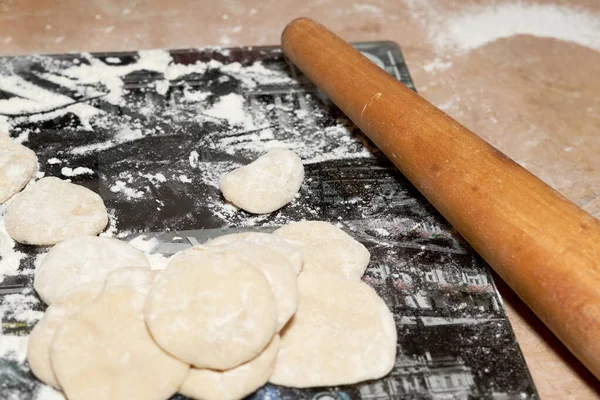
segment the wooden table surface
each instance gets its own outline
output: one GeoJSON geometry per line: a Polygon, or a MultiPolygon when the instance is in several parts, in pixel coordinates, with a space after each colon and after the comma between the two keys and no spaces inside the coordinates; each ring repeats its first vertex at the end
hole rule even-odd
{"type": "MultiPolygon", "coordinates": [[[[417,88],[421,94],[596,217],[600,217],[600,80],[598,76],[600,61],[600,2],[593,0],[549,0],[516,4],[504,1],[463,0],[363,0],[359,3],[345,0],[280,1],[107,0],[0,0],[0,54],[55,53],[74,51],[109,51],[157,48],[180,48],[213,45],[229,46],[278,44],[283,27],[293,18],[307,16],[318,20],[349,41],[390,40],[400,43],[417,88]]],[[[542,399],[595,399],[600,397],[600,384],[560,343],[502,282],[498,282],[513,326],[542,399]]]]}

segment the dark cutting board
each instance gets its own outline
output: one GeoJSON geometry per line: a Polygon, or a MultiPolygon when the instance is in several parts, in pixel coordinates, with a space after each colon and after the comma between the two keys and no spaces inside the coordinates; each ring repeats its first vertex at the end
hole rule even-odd
{"type": "MultiPolygon", "coordinates": [[[[535,388],[487,266],[459,235],[351,122],[296,69],[285,60],[279,47],[251,48],[174,50],[162,55],[171,58],[166,69],[139,61],[145,56],[135,53],[75,54],[0,58],[0,101],[23,97],[31,102],[30,109],[19,112],[0,103],[0,111],[13,136],[38,153],[41,171],[47,176],[59,176],[92,189],[102,196],[112,217],[108,234],[129,240],[142,234],[153,243],[153,251],[167,255],[231,230],[271,230],[290,221],[309,219],[336,222],[369,248],[373,258],[364,278],[385,300],[396,317],[398,336],[397,364],[387,378],[347,387],[298,390],[268,385],[250,397],[258,399],[512,399],[537,399],[535,388]],[[287,146],[298,152],[305,162],[306,177],[298,198],[277,212],[259,217],[226,207],[215,183],[221,174],[277,146],[287,146]],[[119,68],[123,92],[121,104],[110,97],[111,79],[87,79],[82,65],[103,69],[119,68]],[[233,114],[214,118],[216,105],[231,93],[242,97],[241,107],[249,124],[232,124],[233,114]],[[59,97],[11,90],[16,78],[59,97]],[[77,167],[89,168],[84,174],[69,173],[77,167]],[[86,110],[98,114],[88,119],[86,110]]],[[[0,360],[0,398],[35,398],[40,385],[25,364],[8,357],[0,360]]],[[[355,44],[360,51],[410,88],[415,89],[398,46],[390,41],[355,44]]],[[[0,306],[5,297],[31,289],[33,260],[44,249],[15,245],[27,255],[22,261],[19,275],[7,277],[0,285],[0,306]]],[[[26,335],[34,325],[8,313],[2,322],[5,334],[26,335]]],[[[45,307],[40,301],[32,307],[41,311],[45,307]]]]}

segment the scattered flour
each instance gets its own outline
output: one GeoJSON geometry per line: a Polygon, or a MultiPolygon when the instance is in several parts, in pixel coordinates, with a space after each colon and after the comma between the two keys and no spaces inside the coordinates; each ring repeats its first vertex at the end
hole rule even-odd
{"type": "Polygon", "coordinates": [[[14,360],[22,364],[25,361],[27,352],[28,336],[4,335],[0,332],[0,359],[7,359],[14,360]]]}
{"type": "Polygon", "coordinates": [[[199,156],[198,152],[194,150],[195,151],[191,151],[189,157],[189,162],[191,167],[196,167],[198,164],[199,156]]]}
{"type": "Polygon", "coordinates": [[[40,387],[36,395],[35,400],[65,400],[65,398],[61,392],[48,385],[40,385],[40,387]]]}
{"type": "Polygon", "coordinates": [[[412,7],[425,12],[429,14],[427,24],[431,27],[430,34],[433,43],[439,48],[443,48],[466,51],[480,47],[495,40],[521,34],[526,34],[542,37],[546,37],[579,44],[579,45],[600,51],[600,16],[589,11],[572,6],[528,3],[524,2],[500,3],[494,6],[483,4],[472,7],[457,15],[450,15],[436,11],[432,5],[412,1],[412,7]]]}
{"type": "Polygon", "coordinates": [[[36,323],[43,315],[43,311],[38,311],[31,309],[40,302],[37,297],[30,293],[32,289],[26,289],[30,294],[23,294],[19,293],[6,295],[2,297],[0,304],[0,321],[3,321],[7,316],[11,316],[13,320],[30,323],[36,323]]]}
{"type": "Polygon", "coordinates": [[[148,239],[146,235],[140,235],[129,241],[130,245],[143,252],[147,254],[152,252],[156,248],[158,244],[158,240],[155,238],[148,239]]]}
{"type": "Polygon", "coordinates": [[[163,183],[167,181],[166,177],[161,173],[151,174],[147,174],[137,173],[140,174],[138,175],[147,179],[152,183],[154,184],[163,183]]]}
{"type": "Polygon", "coordinates": [[[60,159],[56,158],[51,158],[47,160],[47,163],[52,165],[55,164],[59,164],[63,162],[60,159]]]}
{"type": "Polygon", "coordinates": [[[129,199],[138,199],[144,197],[144,192],[128,187],[126,182],[119,180],[117,180],[114,185],[110,187],[110,191],[114,193],[121,193],[129,199]]]}
{"type": "Polygon", "coordinates": [[[179,176],[179,180],[183,183],[191,183],[192,181],[193,180],[187,177],[187,176],[182,174],[182,175],[179,176]]]}
{"type": "Polygon", "coordinates": [[[104,100],[115,105],[124,105],[123,93],[124,94],[123,88],[124,84],[121,78],[135,71],[142,70],[160,72],[164,72],[172,61],[170,54],[166,51],[162,50],[143,50],[138,52],[139,56],[137,62],[126,65],[120,65],[108,64],[89,54],[84,55],[89,64],[82,64],[70,67],[62,71],[63,75],[70,78],[75,79],[81,84],[102,84],[108,92],[104,100]]]}
{"type": "Polygon", "coordinates": [[[81,146],[73,148],[70,152],[76,155],[85,154],[90,152],[104,150],[117,146],[117,145],[137,140],[143,138],[144,136],[143,132],[139,129],[133,129],[128,126],[124,126],[117,132],[112,140],[104,142],[81,146]]]}
{"type": "Polygon", "coordinates": [[[246,129],[255,129],[251,116],[244,111],[244,105],[245,99],[241,95],[232,93],[225,96],[220,97],[218,102],[211,108],[203,111],[203,114],[216,118],[222,121],[226,121],[231,126],[241,125],[246,129]]]}
{"type": "Polygon", "coordinates": [[[61,174],[68,177],[71,177],[84,174],[94,174],[94,171],[88,168],[84,167],[77,167],[73,169],[69,167],[63,167],[61,170],[61,174]]]}

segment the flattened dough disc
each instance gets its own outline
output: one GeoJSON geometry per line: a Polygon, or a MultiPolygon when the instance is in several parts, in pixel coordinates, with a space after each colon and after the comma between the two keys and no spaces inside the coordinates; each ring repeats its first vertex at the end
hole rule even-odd
{"type": "Polygon", "coordinates": [[[178,358],[198,367],[223,370],[235,367],[257,356],[270,342],[276,331],[276,304],[268,282],[260,271],[234,254],[211,247],[198,246],[179,254],[172,259],[150,291],[145,309],[146,323],[154,338],[161,347],[178,358]]]}
{"type": "Polygon", "coordinates": [[[9,137],[0,133],[0,204],[4,203],[8,199],[23,188],[34,176],[37,170],[38,163],[36,154],[31,150],[24,146],[14,141],[9,137]]]}
{"type": "Polygon", "coordinates": [[[277,236],[302,243],[305,257],[304,271],[311,272],[323,272],[336,274],[351,279],[360,280],[370,261],[370,253],[364,246],[338,227],[323,221],[299,221],[282,227],[273,233],[277,236]]]}
{"type": "Polygon", "coordinates": [[[51,360],[56,376],[68,400],[114,400],[129,399],[162,400],[168,398],[176,392],[188,373],[189,365],[164,352],[152,339],[144,321],[143,310],[147,285],[144,284],[141,292],[132,286],[132,282],[152,282],[153,271],[139,268],[135,273],[142,276],[133,279],[131,269],[122,275],[120,270],[113,272],[107,279],[107,284],[99,296],[86,308],[66,321],[57,331],[51,345],[51,360]],[[111,279],[112,274],[120,274],[116,279],[111,279]]]}
{"type": "Polygon", "coordinates": [[[270,382],[284,386],[300,388],[351,384],[367,380],[381,378],[390,372],[395,362],[397,335],[393,316],[386,305],[373,289],[363,282],[350,280],[330,274],[304,272],[299,275],[298,285],[299,293],[299,304],[297,312],[281,335],[280,350],[270,382]]]}
{"type": "Polygon", "coordinates": [[[101,232],[107,225],[108,217],[105,206],[100,196],[87,188],[64,181],[54,177],[47,177],[38,181],[16,196],[9,206],[5,219],[6,230],[13,239],[21,243],[36,245],[52,245],[72,237],[87,235],[95,235],[101,232]]]}
{"type": "Polygon", "coordinates": [[[205,369],[198,369],[192,368],[188,376],[180,388],[180,393],[184,395],[195,399],[210,400],[238,400],[243,398],[264,385],[268,380],[273,370],[275,361],[279,348],[279,337],[277,334],[261,354],[244,364],[232,369],[225,371],[217,371],[205,369]]]}

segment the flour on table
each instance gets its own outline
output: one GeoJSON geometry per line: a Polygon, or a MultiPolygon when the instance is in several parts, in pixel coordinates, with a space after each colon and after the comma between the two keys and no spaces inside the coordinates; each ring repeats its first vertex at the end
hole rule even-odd
{"type": "Polygon", "coordinates": [[[409,6],[413,15],[423,24],[427,24],[430,38],[434,44],[439,50],[457,51],[467,51],[477,48],[501,38],[505,38],[521,34],[525,34],[571,42],[596,50],[600,50],[600,17],[590,12],[573,6],[563,5],[540,4],[520,2],[476,5],[465,9],[459,14],[446,13],[442,7],[436,7],[434,2],[424,2],[410,1],[409,6]]]}

